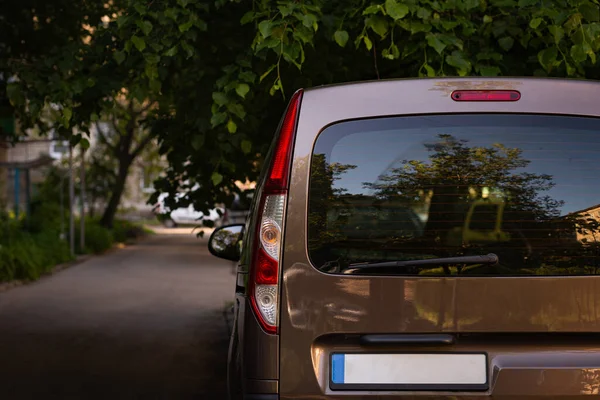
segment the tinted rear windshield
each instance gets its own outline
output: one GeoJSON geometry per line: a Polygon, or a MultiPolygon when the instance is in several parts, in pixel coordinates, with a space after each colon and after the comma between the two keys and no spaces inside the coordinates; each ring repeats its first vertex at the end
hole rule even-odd
{"type": "Polygon", "coordinates": [[[500,262],[492,265],[472,263],[416,266],[392,268],[383,272],[407,275],[581,275],[600,273],[600,119],[580,117],[501,114],[457,114],[384,118],[343,122],[328,127],[318,136],[311,159],[308,228],[308,246],[311,263],[324,272],[341,273],[354,264],[496,254],[500,262]]]}

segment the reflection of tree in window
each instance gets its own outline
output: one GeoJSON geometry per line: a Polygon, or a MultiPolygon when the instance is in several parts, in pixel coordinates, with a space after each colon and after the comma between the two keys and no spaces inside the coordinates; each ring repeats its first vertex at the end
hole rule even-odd
{"type": "Polygon", "coordinates": [[[474,230],[482,230],[482,231],[495,229],[494,228],[496,224],[497,214],[499,209],[499,205],[485,205],[475,208],[473,213],[469,227],[474,230]]]}
{"type": "Polygon", "coordinates": [[[335,181],[339,179],[342,174],[349,170],[356,168],[356,165],[345,165],[337,163],[327,163],[324,154],[314,154],[311,163],[311,171],[310,190],[311,196],[309,214],[309,228],[311,232],[309,236],[309,248],[316,248],[324,246],[325,244],[333,242],[339,239],[341,234],[341,226],[343,222],[348,216],[341,197],[347,190],[341,188],[335,189],[333,187],[335,181]],[[335,208],[335,214],[330,213],[333,208],[335,208]]]}
{"type": "Polygon", "coordinates": [[[316,265],[342,260],[344,264],[367,261],[394,260],[494,253],[499,254],[500,266],[458,266],[450,268],[423,269],[420,273],[535,274],[582,274],[595,273],[600,270],[600,246],[595,247],[575,238],[575,233],[586,234],[595,244],[600,225],[597,220],[576,215],[560,216],[562,201],[553,198],[546,193],[556,185],[551,175],[531,172],[531,161],[524,158],[522,150],[499,143],[483,146],[471,145],[453,135],[437,135],[436,142],[424,145],[429,154],[427,159],[404,160],[400,166],[389,170],[373,182],[366,182],[362,185],[372,194],[350,194],[342,189],[334,190],[334,181],[354,166],[327,163],[324,154],[315,154],[312,161],[309,218],[309,250],[316,265]]]}
{"type": "MultiPolygon", "coordinates": [[[[542,194],[554,186],[551,175],[535,174],[521,171],[531,162],[522,158],[522,151],[517,148],[509,148],[501,144],[495,144],[489,147],[469,147],[466,140],[460,140],[451,135],[439,135],[436,143],[425,145],[431,154],[427,162],[416,160],[404,160],[401,167],[394,169],[374,183],[365,183],[366,187],[374,190],[378,197],[390,199],[399,198],[408,203],[417,203],[422,201],[422,192],[432,192],[425,232],[425,236],[438,242],[444,238],[454,228],[461,227],[472,200],[473,191],[481,198],[484,188],[493,188],[496,192],[504,194],[507,206],[504,217],[514,224],[523,224],[546,221],[558,217],[561,202],[542,194]]],[[[472,223],[480,229],[486,229],[495,219],[496,206],[488,207],[478,207],[474,213],[472,223]]]]}

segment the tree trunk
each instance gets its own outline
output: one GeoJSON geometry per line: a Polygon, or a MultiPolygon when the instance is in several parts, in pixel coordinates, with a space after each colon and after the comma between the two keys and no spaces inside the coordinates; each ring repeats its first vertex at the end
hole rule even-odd
{"type": "Polygon", "coordinates": [[[130,167],[132,163],[133,159],[130,155],[120,156],[119,165],[119,169],[115,184],[111,196],[100,221],[103,226],[107,228],[112,228],[114,220],[122,195],[124,191],[130,167]]]}

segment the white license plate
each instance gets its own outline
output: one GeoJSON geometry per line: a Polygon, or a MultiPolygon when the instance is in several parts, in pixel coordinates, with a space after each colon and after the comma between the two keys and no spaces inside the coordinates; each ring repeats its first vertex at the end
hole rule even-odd
{"type": "Polygon", "coordinates": [[[418,353],[374,354],[356,353],[344,354],[336,353],[331,355],[331,366],[330,387],[335,390],[347,390],[351,389],[364,390],[438,390],[461,391],[483,391],[488,389],[488,368],[487,355],[482,353],[418,353]]]}

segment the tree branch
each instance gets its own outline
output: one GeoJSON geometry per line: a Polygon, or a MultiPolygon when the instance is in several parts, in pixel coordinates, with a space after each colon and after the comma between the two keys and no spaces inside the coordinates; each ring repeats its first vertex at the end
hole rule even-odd
{"type": "Polygon", "coordinates": [[[111,121],[110,121],[113,128],[120,137],[120,133],[121,135],[120,129],[118,125],[116,117],[113,114],[111,117],[111,121]]]}
{"type": "Polygon", "coordinates": [[[146,136],[141,139],[137,146],[133,151],[132,154],[132,158],[136,158],[144,149],[151,141],[154,137],[155,136],[151,133],[147,133],[146,136]]]}
{"type": "MultiPolygon", "coordinates": [[[[98,122],[95,122],[96,129],[98,133],[99,139],[100,142],[109,148],[112,152],[116,154],[117,150],[117,148],[114,144],[110,143],[104,132],[102,130],[98,122]]],[[[116,121],[112,120],[111,123],[112,123],[114,128],[116,125],[116,121]]]]}
{"type": "Polygon", "coordinates": [[[144,113],[149,110],[153,105],[154,107],[155,102],[148,102],[148,104],[144,106],[138,111],[137,115],[140,115],[144,113]]]}

